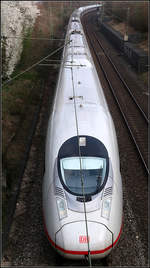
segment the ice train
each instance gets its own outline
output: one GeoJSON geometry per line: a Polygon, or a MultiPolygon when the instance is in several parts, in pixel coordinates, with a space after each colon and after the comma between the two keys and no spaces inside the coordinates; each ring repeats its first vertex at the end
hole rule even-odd
{"type": "Polygon", "coordinates": [[[81,22],[81,16],[92,8],[97,8],[97,6],[79,8],[75,10],[70,18],[66,35],[65,43],[54,102],[53,110],[49,120],[46,142],[45,161],[45,172],[43,180],[43,212],[45,232],[52,246],[64,257],[74,259],[80,259],[90,255],[91,258],[103,258],[108,255],[117,243],[120,237],[122,228],[123,201],[122,196],[122,181],[120,171],[120,165],[117,140],[114,126],[106,101],[94,64],[88,45],[81,22]]]}

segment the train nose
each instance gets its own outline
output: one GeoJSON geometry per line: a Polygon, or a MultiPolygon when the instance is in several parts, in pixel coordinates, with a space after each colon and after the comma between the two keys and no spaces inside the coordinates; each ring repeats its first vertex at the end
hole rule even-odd
{"type": "Polygon", "coordinates": [[[86,231],[86,227],[85,222],[81,221],[83,222],[76,222],[67,224],[62,227],[60,231],[56,233],[56,243],[58,251],[63,255],[64,255],[69,258],[83,258],[83,256],[88,255],[88,241],[89,243],[90,253],[92,258],[102,258],[106,256],[110,251],[112,247],[112,234],[103,224],[95,222],[88,222],[88,236],[87,238],[86,231]]]}

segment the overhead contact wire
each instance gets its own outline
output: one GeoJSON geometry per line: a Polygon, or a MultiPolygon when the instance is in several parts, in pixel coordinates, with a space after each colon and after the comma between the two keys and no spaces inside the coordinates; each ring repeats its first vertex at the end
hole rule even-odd
{"type": "Polygon", "coordinates": [[[26,37],[14,36],[16,37],[10,36],[1,36],[1,39],[19,39],[34,40],[43,40],[54,41],[52,40],[57,41],[63,41],[66,39],[62,39],[50,38],[46,38],[38,37],[40,38],[33,37],[29,37],[31,38],[26,37]]]}
{"type": "Polygon", "coordinates": [[[41,63],[42,62],[51,56],[55,54],[60,50],[64,48],[65,46],[71,42],[73,41],[67,41],[69,42],[65,43],[66,44],[62,46],[52,52],[48,55],[37,62],[29,67],[25,70],[19,74],[18,74],[12,78],[3,83],[2,86],[7,84],[23,74],[30,70],[41,63]]]}
{"type": "Polygon", "coordinates": [[[75,94],[75,90],[73,76],[73,70],[71,66],[71,75],[73,91],[74,108],[75,112],[75,116],[76,126],[78,141],[79,156],[80,162],[80,170],[81,178],[82,192],[84,199],[84,210],[85,218],[86,232],[87,236],[88,252],[88,259],[90,267],[92,267],[91,260],[90,252],[89,239],[88,231],[87,216],[86,210],[85,197],[84,187],[83,174],[82,169],[81,156],[81,152],[79,142],[79,130],[78,121],[76,105],[75,94]]]}

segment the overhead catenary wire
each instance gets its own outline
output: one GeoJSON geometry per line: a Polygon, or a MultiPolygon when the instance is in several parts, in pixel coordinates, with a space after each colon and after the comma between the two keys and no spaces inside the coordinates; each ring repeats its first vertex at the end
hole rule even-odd
{"type": "Polygon", "coordinates": [[[85,200],[84,182],[83,179],[83,172],[81,158],[81,153],[79,141],[79,130],[78,121],[76,105],[76,100],[74,83],[73,74],[73,70],[71,66],[71,76],[73,92],[74,107],[75,113],[75,118],[76,126],[78,141],[79,157],[80,163],[80,167],[81,181],[82,189],[84,208],[85,221],[86,229],[87,238],[88,252],[88,256],[89,266],[92,267],[90,251],[89,238],[88,231],[87,216],[85,200]]]}
{"type": "Polygon", "coordinates": [[[15,39],[20,39],[35,40],[43,40],[54,41],[52,40],[57,41],[64,41],[65,39],[50,38],[44,38],[40,37],[34,38],[36,37],[29,37],[31,38],[27,37],[23,37],[15,36],[16,37],[10,36],[1,36],[1,39],[12,39],[10,38],[15,39]]]}
{"type": "Polygon", "coordinates": [[[64,48],[65,46],[71,42],[73,41],[69,41],[62,46],[58,48],[45,57],[40,60],[34,64],[32,65],[22,72],[11,78],[2,84],[2,86],[7,84],[9,83],[18,77],[22,75],[38,65],[46,59],[51,56],[55,54],[60,50],[64,48]]]}

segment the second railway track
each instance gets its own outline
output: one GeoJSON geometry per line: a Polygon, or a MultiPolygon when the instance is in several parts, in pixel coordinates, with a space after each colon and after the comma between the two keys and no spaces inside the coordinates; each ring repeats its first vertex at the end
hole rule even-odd
{"type": "Polygon", "coordinates": [[[143,109],[138,102],[135,97],[132,93],[132,88],[131,90],[122,77],[115,65],[109,56],[107,51],[103,46],[100,40],[94,31],[91,24],[87,22],[86,16],[84,16],[83,23],[90,45],[93,50],[98,64],[97,64],[102,70],[106,80],[116,101],[128,129],[131,137],[134,143],[142,162],[145,169],[148,174],[148,167],[148,118],[143,109]]]}

